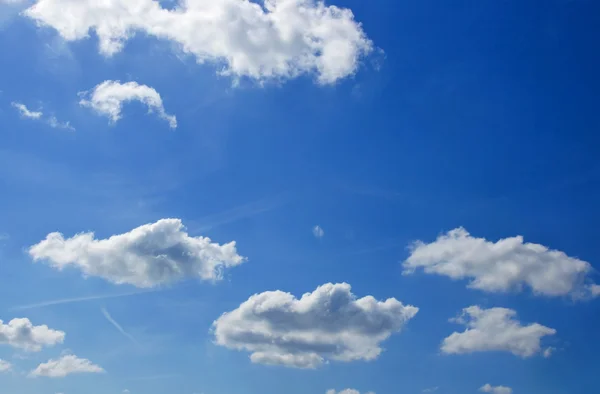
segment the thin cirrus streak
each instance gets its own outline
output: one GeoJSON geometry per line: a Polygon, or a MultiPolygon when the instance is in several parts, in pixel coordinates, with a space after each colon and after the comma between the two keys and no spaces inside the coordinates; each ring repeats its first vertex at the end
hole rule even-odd
{"type": "Polygon", "coordinates": [[[12,311],[19,310],[25,310],[34,309],[57,305],[74,303],[116,298],[126,297],[145,294],[158,291],[159,290],[150,290],[148,291],[141,291],[124,293],[104,295],[89,296],[85,297],[68,298],[55,300],[43,301],[38,303],[16,306],[11,308],[12,311]]]}
{"type": "Polygon", "coordinates": [[[139,342],[130,334],[126,331],[124,329],[110,314],[105,308],[101,308],[101,311],[103,315],[110,324],[111,324],[123,335],[136,345],[140,346],[139,342]]]}

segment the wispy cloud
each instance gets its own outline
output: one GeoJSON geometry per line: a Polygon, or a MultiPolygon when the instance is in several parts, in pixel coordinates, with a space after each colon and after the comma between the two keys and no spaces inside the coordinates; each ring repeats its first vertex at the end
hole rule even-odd
{"type": "Polygon", "coordinates": [[[71,131],[75,131],[75,128],[71,125],[69,121],[60,121],[53,115],[50,116],[44,119],[44,114],[41,110],[39,111],[33,111],[28,108],[25,104],[17,102],[12,102],[11,105],[18,110],[22,117],[35,120],[42,120],[48,125],[53,128],[63,129],[71,131]]]}
{"type": "Polygon", "coordinates": [[[197,221],[199,225],[193,228],[193,231],[205,231],[222,225],[227,224],[246,218],[252,217],[272,210],[284,205],[289,202],[289,193],[282,193],[273,197],[265,198],[252,202],[243,204],[222,212],[206,216],[203,218],[197,221]]]}
{"type": "Polygon", "coordinates": [[[91,301],[125,297],[140,295],[157,291],[159,290],[149,290],[147,291],[140,291],[134,292],[113,294],[90,296],[85,297],[69,298],[53,300],[43,301],[38,303],[16,306],[11,308],[12,311],[19,310],[26,310],[40,308],[57,305],[91,301]]]}
{"type": "Polygon", "coordinates": [[[26,118],[35,119],[40,119],[43,115],[44,114],[40,111],[34,111],[30,110],[27,106],[22,103],[16,102],[12,102],[11,105],[18,110],[21,115],[26,118]]]}
{"type": "Polygon", "coordinates": [[[102,313],[109,323],[110,323],[122,334],[137,346],[140,346],[139,342],[130,334],[124,330],[122,326],[115,320],[105,308],[101,308],[102,313]]]}
{"type": "Polygon", "coordinates": [[[319,239],[323,237],[324,235],[325,234],[323,229],[319,225],[315,225],[312,230],[314,236],[319,239]]]}

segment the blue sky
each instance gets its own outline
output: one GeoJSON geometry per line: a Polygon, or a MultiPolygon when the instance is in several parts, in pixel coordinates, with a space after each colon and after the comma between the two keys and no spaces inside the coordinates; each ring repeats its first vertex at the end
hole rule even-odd
{"type": "MultiPolygon", "coordinates": [[[[210,2],[190,0],[172,25],[155,16],[167,12],[149,0],[137,1],[156,8],[133,22],[123,14],[123,0],[108,1],[103,19],[91,0],[74,3],[66,0],[0,1],[0,235],[0,361],[0,391],[21,394],[197,393],[324,394],[329,390],[368,393],[594,393],[599,362],[598,255],[596,224],[599,220],[600,174],[597,104],[600,90],[598,42],[600,6],[591,0],[421,2],[333,0],[321,9],[314,1],[277,1],[255,9],[239,6],[241,0],[210,2]],[[13,329],[24,320],[28,319],[34,329],[21,334],[13,329]],[[62,233],[62,242],[44,242],[54,232],[62,233]],[[132,27],[129,36],[115,30],[117,24],[132,27]],[[292,3],[287,12],[268,8],[292,3]],[[200,6],[211,3],[219,13],[211,13],[200,6]],[[80,363],[55,366],[49,360],[80,363]],[[65,376],[49,376],[60,367],[65,376]]],[[[160,5],[173,10],[175,1],[160,5]]]]}

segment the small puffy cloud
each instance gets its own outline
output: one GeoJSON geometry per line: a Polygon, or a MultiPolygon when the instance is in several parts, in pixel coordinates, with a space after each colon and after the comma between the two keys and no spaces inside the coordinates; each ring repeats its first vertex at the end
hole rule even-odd
{"type": "Polygon", "coordinates": [[[103,373],[104,369],[97,365],[86,359],[80,358],[74,355],[65,355],[58,359],[52,359],[45,363],[40,364],[36,369],[30,372],[29,377],[39,377],[62,378],[72,374],[93,373],[103,373]]]}
{"type": "Polygon", "coordinates": [[[140,226],[126,233],[112,236],[106,239],[96,239],[92,232],[78,234],[70,238],[65,238],[60,232],[49,233],[44,240],[29,248],[29,254],[36,261],[43,261],[52,267],[59,270],[71,267],[81,270],[84,275],[100,277],[116,284],[130,284],[140,288],[148,288],[170,284],[188,278],[199,278],[203,280],[220,280],[225,269],[244,263],[245,258],[237,254],[235,241],[222,245],[212,242],[210,238],[200,236],[196,237],[189,236],[180,219],[162,219],[157,222],[140,226]]]}
{"type": "Polygon", "coordinates": [[[12,364],[4,360],[0,359],[0,373],[8,372],[12,370],[12,364]]]}
{"type": "Polygon", "coordinates": [[[324,235],[324,231],[319,225],[315,225],[312,230],[313,234],[316,238],[322,238],[324,235]]]}
{"type": "Polygon", "coordinates": [[[536,323],[523,326],[516,318],[516,311],[505,308],[497,308],[483,309],[478,306],[471,306],[464,309],[461,316],[450,320],[468,327],[463,333],[455,332],[443,340],[441,351],[448,354],[459,354],[488,351],[504,351],[525,358],[535,355],[541,351],[541,339],[545,336],[555,335],[556,330],[536,323]]]}
{"type": "MultiPolygon", "coordinates": [[[[327,390],[326,393],[327,394],[359,394],[361,393],[357,390],[347,388],[349,389],[345,389],[338,392],[334,389],[327,390]]],[[[365,394],[375,394],[375,392],[368,392],[365,394]]]]}
{"type": "Polygon", "coordinates": [[[311,293],[306,293],[299,299],[292,294],[279,291],[271,291],[255,294],[233,311],[225,313],[213,323],[213,330],[217,344],[232,349],[250,352],[251,362],[302,368],[314,368],[330,360],[346,362],[357,360],[374,360],[382,353],[381,343],[390,337],[390,335],[401,330],[404,325],[417,314],[418,308],[404,304],[393,298],[380,302],[370,295],[359,299],[351,292],[351,286],[345,283],[335,284],[328,283],[321,286],[311,293]]]}
{"type": "Polygon", "coordinates": [[[508,387],[502,386],[491,386],[490,384],[486,384],[479,389],[479,391],[486,393],[497,394],[510,394],[512,393],[512,389],[508,387]]]}
{"type": "Polygon", "coordinates": [[[372,51],[373,46],[350,9],[324,5],[324,1],[310,0],[265,0],[260,2],[233,0],[192,0],[180,1],[175,9],[169,10],[161,7],[160,2],[153,0],[107,0],[100,2],[96,0],[38,0],[24,14],[41,25],[54,28],[67,41],[86,39],[93,30],[98,38],[100,52],[108,57],[122,50],[127,40],[139,33],[176,43],[182,51],[195,57],[198,63],[210,62],[218,66],[220,73],[236,78],[247,77],[260,81],[271,79],[281,80],[293,78],[305,74],[317,74],[319,83],[329,84],[353,74],[358,67],[360,59],[372,51]]]}
{"type": "Polygon", "coordinates": [[[44,114],[40,111],[34,111],[30,110],[27,106],[21,103],[16,102],[12,102],[11,105],[18,110],[21,115],[22,116],[26,118],[35,119],[40,119],[43,115],[44,114]]]}
{"type": "Polygon", "coordinates": [[[73,131],[75,131],[75,128],[71,125],[69,121],[59,121],[55,116],[51,116],[47,119],[47,123],[50,127],[59,129],[63,129],[73,131]]]}
{"type": "Polygon", "coordinates": [[[35,326],[26,318],[17,318],[11,320],[8,324],[4,324],[0,319],[0,345],[5,344],[16,348],[34,352],[40,351],[44,347],[48,347],[63,343],[65,337],[65,333],[61,331],[51,329],[45,325],[35,326]]]}
{"type": "Polygon", "coordinates": [[[115,123],[121,118],[121,114],[123,103],[127,103],[133,101],[138,101],[146,105],[150,112],[156,112],[159,117],[167,121],[171,128],[177,128],[177,122],[176,117],[167,113],[164,108],[161,96],[155,89],[146,85],[141,85],[136,82],[121,83],[120,81],[112,81],[108,80],[99,84],[89,92],[84,92],[80,93],[81,99],[79,104],[85,107],[89,107],[99,114],[110,118],[111,122],[115,123]]]}
{"type": "Polygon", "coordinates": [[[563,252],[550,249],[542,244],[524,243],[522,236],[507,238],[494,242],[471,236],[464,228],[457,228],[437,238],[435,242],[427,243],[417,241],[410,246],[410,255],[403,264],[405,274],[412,274],[418,269],[423,269],[425,273],[441,275],[456,279],[471,279],[469,287],[489,292],[498,292],[519,291],[525,286],[530,287],[535,294],[547,296],[561,296],[570,295],[576,298],[592,295],[594,289],[585,285],[586,278],[592,271],[592,267],[589,263],[567,255],[563,252]]]}

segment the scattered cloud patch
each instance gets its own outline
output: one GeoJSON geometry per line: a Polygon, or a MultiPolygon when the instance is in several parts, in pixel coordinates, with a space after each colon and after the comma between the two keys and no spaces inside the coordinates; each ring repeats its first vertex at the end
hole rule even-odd
{"type": "Polygon", "coordinates": [[[0,359],[0,373],[8,372],[12,370],[12,364],[4,360],[0,359]]]}
{"type": "Polygon", "coordinates": [[[213,1],[205,0],[192,0],[182,1],[173,9],[164,9],[156,0],[112,0],[101,2],[94,0],[39,0],[24,13],[40,25],[55,28],[66,41],[82,40],[89,37],[89,32],[94,31],[99,40],[99,51],[107,57],[122,51],[127,40],[139,33],[176,43],[182,51],[195,57],[198,63],[210,62],[218,66],[221,74],[236,78],[247,77],[260,81],[272,79],[283,80],[306,74],[316,74],[320,84],[330,84],[353,74],[359,66],[360,59],[372,51],[373,45],[366,35],[350,9],[326,5],[320,0],[266,0],[260,4],[252,1],[228,0],[213,1]]]}
{"type": "Polygon", "coordinates": [[[318,225],[317,225],[313,227],[312,231],[314,236],[319,239],[323,237],[324,235],[325,234],[323,229],[318,225]]]}
{"type": "Polygon", "coordinates": [[[212,242],[210,238],[200,236],[196,237],[189,236],[180,219],[162,219],[154,223],[143,225],[123,234],[114,235],[106,239],[96,239],[92,232],[78,234],[70,238],[64,238],[63,234],[56,232],[48,234],[44,240],[29,248],[29,254],[36,261],[42,261],[54,268],[60,270],[71,267],[79,269],[86,276],[100,277],[116,284],[129,284],[141,288],[150,288],[174,283],[187,278],[216,281],[222,279],[224,270],[243,263],[246,259],[237,253],[235,240],[223,245],[212,242]]]}
{"type": "Polygon", "coordinates": [[[18,110],[22,117],[35,120],[43,120],[48,125],[53,128],[64,129],[72,131],[75,131],[75,128],[71,126],[69,121],[64,122],[60,121],[53,115],[50,116],[45,119],[41,119],[45,114],[41,111],[33,111],[28,108],[24,104],[16,102],[12,102],[11,105],[18,110]]]}
{"type": "Polygon", "coordinates": [[[556,348],[554,347],[547,347],[543,352],[543,357],[546,358],[550,358],[556,350],[556,348]]]}
{"type": "MultiPolygon", "coordinates": [[[[349,389],[345,389],[338,392],[334,389],[327,390],[326,393],[327,394],[359,394],[361,393],[357,390],[347,388],[349,389]]],[[[365,394],[375,394],[375,392],[368,392],[365,394]]]]}
{"type": "Polygon", "coordinates": [[[556,330],[536,323],[523,326],[516,318],[516,311],[505,308],[497,308],[483,309],[478,306],[471,306],[464,309],[462,315],[457,318],[450,320],[459,324],[464,324],[467,328],[463,333],[455,332],[443,340],[441,348],[443,353],[452,354],[461,354],[488,351],[501,351],[508,352],[523,358],[531,357],[541,351],[541,339],[545,336],[555,335],[556,330]]]}
{"type": "Polygon", "coordinates": [[[16,102],[12,102],[11,105],[18,110],[21,115],[22,116],[26,118],[33,119],[39,119],[43,116],[43,112],[39,111],[34,111],[30,110],[27,106],[21,103],[16,102]]]}
{"type": "Polygon", "coordinates": [[[521,291],[524,286],[530,287],[534,294],[548,296],[561,296],[570,295],[576,298],[589,296],[595,289],[585,285],[587,275],[592,272],[592,266],[587,262],[571,257],[560,251],[550,249],[543,245],[524,242],[521,236],[502,239],[496,242],[492,242],[485,239],[472,237],[464,228],[457,228],[437,238],[435,242],[427,243],[417,241],[410,246],[410,255],[403,264],[405,274],[410,274],[421,268],[425,273],[441,275],[456,279],[472,279],[468,287],[489,292],[521,291]]]}
{"type": "Polygon", "coordinates": [[[4,324],[0,319],[0,345],[4,344],[19,349],[32,352],[36,352],[41,351],[43,347],[48,347],[63,343],[65,337],[65,333],[61,331],[50,329],[47,325],[34,326],[28,318],[16,318],[11,320],[8,324],[4,324]]]}
{"type": "Polygon", "coordinates": [[[93,373],[101,373],[105,372],[104,369],[99,366],[94,364],[89,360],[78,357],[74,355],[65,355],[58,359],[52,359],[45,363],[40,364],[36,369],[30,372],[29,377],[39,377],[62,378],[72,374],[93,373]]]}
{"type": "Polygon", "coordinates": [[[279,291],[271,291],[255,294],[233,311],[225,313],[213,323],[213,330],[217,344],[231,349],[248,351],[252,362],[301,368],[315,368],[330,360],[346,362],[358,360],[375,360],[383,350],[380,345],[392,334],[401,330],[404,325],[417,314],[419,308],[409,305],[405,305],[393,298],[380,302],[370,295],[359,299],[351,292],[351,286],[345,283],[335,284],[328,283],[321,286],[311,293],[306,293],[299,299],[292,294],[279,291]]]}
{"type": "Polygon", "coordinates": [[[440,388],[437,386],[429,388],[427,388],[422,390],[423,393],[431,393],[435,392],[440,388]]]}
{"type": "Polygon", "coordinates": [[[497,394],[512,394],[512,389],[508,387],[504,386],[491,386],[490,384],[486,384],[479,389],[479,391],[486,393],[497,394]]]}
{"type": "Polygon", "coordinates": [[[161,96],[155,89],[146,85],[141,85],[136,82],[121,83],[120,81],[114,81],[108,80],[99,84],[90,91],[80,93],[81,98],[79,105],[93,109],[97,113],[103,116],[107,116],[112,123],[116,123],[122,116],[121,113],[123,104],[133,101],[138,101],[147,106],[149,112],[155,112],[162,119],[166,120],[173,129],[177,127],[177,121],[175,115],[170,115],[165,111],[161,96]]]}

